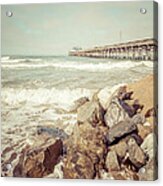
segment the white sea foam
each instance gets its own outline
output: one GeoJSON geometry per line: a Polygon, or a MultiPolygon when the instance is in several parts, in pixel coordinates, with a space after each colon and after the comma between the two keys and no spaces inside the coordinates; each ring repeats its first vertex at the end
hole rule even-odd
{"type": "Polygon", "coordinates": [[[79,88],[77,89],[68,89],[68,88],[61,90],[55,88],[49,89],[42,88],[36,89],[21,89],[5,88],[1,93],[1,98],[2,102],[14,107],[21,104],[22,103],[35,106],[35,105],[46,104],[54,104],[61,108],[68,109],[73,105],[73,102],[81,97],[86,96],[90,98],[92,96],[92,92],[90,90],[86,89],[79,88]]]}
{"type": "Polygon", "coordinates": [[[158,63],[151,61],[142,61],[142,64],[147,67],[152,68],[154,68],[154,65],[158,63]]]}
{"type": "MultiPolygon", "coordinates": [[[[143,64],[148,65],[148,63],[142,62],[120,61],[122,62],[108,62],[94,63],[90,62],[92,63],[73,62],[67,62],[69,61],[63,62],[64,61],[60,62],[51,62],[33,63],[35,64],[27,63],[22,63],[14,64],[16,63],[8,64],[3,63],[2,66],[4,68],[24,69],[25,68],[45,68],[47,67],[61,69],[79,70],[86,71],[104,71],[114,69],[121,69],[119,68],[127,69],[142,65],[143,64]]],[[[151,67],[151,65],[148,66],[151,67]]]]}
{"type": "Polygon", "coordinates": [[[40,58],[19,58],[13,59],[8,56],[6,56],[4,57],[1,58],[2,67],[4,63],[5,65],[3,66],[7,65],[11,65],[12,67],[12,63],[14,66],[16,63],[20,63],[24,64],[21,62],[40,62],[43,60],[40,58]]]}

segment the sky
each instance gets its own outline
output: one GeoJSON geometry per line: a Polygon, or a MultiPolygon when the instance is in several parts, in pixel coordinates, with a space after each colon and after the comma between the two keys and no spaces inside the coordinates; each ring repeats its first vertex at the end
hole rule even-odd
{"type": "Polygon", "coordinates": [[[77,3],[65,3],[43,4],[1,5],[1,50],[2,55],[65,55],[74,47],[82,47],[83,49],[106,45],[138,39],[153,37],[153,1],[128,1],[124,2],[111,2],[77,3]],[[148,11],[145,15],[140,13],[140,8],[144,8],[148,11]],[[10,11],[14,14],[11,18],[6,16],[6,11],[10,11]]]}

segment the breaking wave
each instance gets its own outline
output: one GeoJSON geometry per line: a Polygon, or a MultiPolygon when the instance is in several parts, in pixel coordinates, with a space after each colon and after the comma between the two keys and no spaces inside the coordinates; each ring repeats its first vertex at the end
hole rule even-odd
{"type": "Polygon", "coordinates": [[[43,60],[40,58],[13,58],[9,56],[6,56],[1,58],[1,61],[2,67],[4,63],[4,67],[6,65],[12,65],[10,66],[17,64],[17,63],[28,62],[40,62],[43,60]]]}
{"type": "Polygon", "coordinates": [[[92,95],[94,93],[89,90],[84,88],[70,89],[69,88],[63,89],[58,89],[54,88],[48,89],[44,88],[34,89],[21,89],[5,88],[1,93],[1,100],[2,102],[11,106],[14,106],[22,104],[22,103],[32,105],[34,106],[44,104],[55,104],[55,105],[65,109],[68,109],[71,105],[72,107],[73,102],[81,97],[87,96],[89,99],[92,95]]]}
{"type": "Polygon", "coordinates": [[[148,67],[153,67],[153,62],[147,61],[148,62],[141,61],[143,62],[136,62],[126,61],[116,62],[118,61],[112,62],[102,62],[98,63],[88,62],[87,63],[77,62],[68,61],[62,62],[64,61],[58,62],[59,61],[55,62],[42,62],[40,63],[39,59],[30,59],[32,61],[38,63],[27,63],[29,59],[25,59],[27,60],[25,61],[23,61],[23,59],[16,60],[16,58],[13,63],[13,59],[9,64],[9,62],[5,63],[6,62],[2,62],[2,66],[3,68],[20,69],[24,69],[29,68],[27,69],[44,68],[48,68],[65,69],[72,70],[91,71],[105,71],[113,69],[122,69],[120,68],[126,69],[135,68],[133,67],[144,65],[148,67]],[[20,62],[21,60],[21,64],[20,62]]]}

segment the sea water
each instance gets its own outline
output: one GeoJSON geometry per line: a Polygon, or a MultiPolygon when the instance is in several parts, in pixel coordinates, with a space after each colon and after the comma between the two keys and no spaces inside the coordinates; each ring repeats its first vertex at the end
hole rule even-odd
{"type": "Polygon", "coordinates": [[[2,126],[2,150],[9,146],[13,151],[20,152],[20,149],[27,143],[29,143],[31,137],[36,135],[36,130],[38,125],[44,125],[42,126],[50,125],[65,129],[69,125],[76,125],[76,113],[70,113],[70,112],[75,100],[85,96],[89,98],[98,90],[107,86],[111,88],[115,85],[125,83],[133,82],[142,78],[148,74],[153,74],[154,62],[148,61],[111,60],[109,59],[86,58],[66,56],[3,56],[1,60],[2,86],[1,94],[2,126]]]}

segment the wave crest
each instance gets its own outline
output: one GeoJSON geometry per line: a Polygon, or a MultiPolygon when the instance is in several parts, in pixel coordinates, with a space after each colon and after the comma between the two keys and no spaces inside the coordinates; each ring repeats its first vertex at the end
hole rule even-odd
{"type": "Polygon", "coordinates": [[[87,96],[89,98],[91,97],[93,92],[90,91],[90,90],[82,88],[72,89],[67,88],[62,90],[63,89],[58,89],[54,88],[50,89],[43,88],[35,89],[21,89],[5,88],[1,93],[1,99],[2,103],[5,103],[11,106],[15,106],[24,103],[36,106],[36,105],[47,104],[54,104],[62,108],[67,109],[71,107],[74,101],[80,98],[81,97],[87,96]]]}

